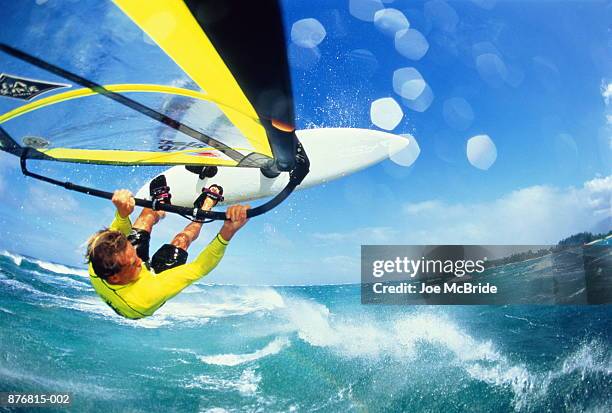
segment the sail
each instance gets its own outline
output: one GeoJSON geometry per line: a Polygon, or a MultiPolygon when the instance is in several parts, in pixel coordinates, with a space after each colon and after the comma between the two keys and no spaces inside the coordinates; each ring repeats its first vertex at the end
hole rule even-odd
{"type": "Polygon", "coordinates": [[[280,7],[276,1],[243,2],[239,1],[115,0],[114,2],[82,1],[49,2],[38,5],[32,2],[14,2],[4,11],[15,18],[0,36],[0,108],[0,149],[19,155],[28,147],[27,157],[72,162],[132,165],[210,165],[267,168],[273,160],[279,170],[291,170],[295,156],[296,140],[293,131],[293,104],[280,7]]]}

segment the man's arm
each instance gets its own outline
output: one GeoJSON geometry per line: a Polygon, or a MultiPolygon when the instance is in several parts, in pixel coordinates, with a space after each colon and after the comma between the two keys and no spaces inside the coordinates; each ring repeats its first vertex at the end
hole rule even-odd
{"type": "MultiPolygon", "coordinates": [[[[226,247],[235,234],[239,230],[245,225],[248,220],[246,214],[249,206],[236,205],[229,208],[226,213],[227,218],[218,234],[208,246],[195,260],[190,263],[180,267],[182,270],[181,274],[173,275],[174,281],[185,282],[184,286],[174,294],[179,292],[188,285],[212,271],[220,261],[223,256],[226,247]]],[[[163,278],[167,271],[160,274],[163,278]]]]}
{"type": "Polygon", "coordinates": [[[112,201],[116,208],[115,217],[109,228],[110,229],[119,231],[128,236],[132,228],[129,216],[133,212],[135,205],[135,201],[133,196],[129,190],[125,189],[115,190],[112,199],[112,201]]]}
{"type": "Polygon", "coordinates": [[[223,257],[228,241],[247,223],[246,212],[250,206],[237,205],[228,208],[226,214],[228,218],[218,234],[198,256],[194,261],[165,271],[155,276],[139,281],[139,301],[144,308],[156,308],[194,282],[208,274],[216,267],[223,257]]]}
{"type": "Polygon", "coordinates": [[[224,223],[219,233],[223,239],[229,242],[234,235],[239,230],[248,222],[247,215],[247,210],[251,207],[248,205],[245,206],[237,205],[232,207],[231,207],[226,211],[226,215],[227,219],[224,223]]]}

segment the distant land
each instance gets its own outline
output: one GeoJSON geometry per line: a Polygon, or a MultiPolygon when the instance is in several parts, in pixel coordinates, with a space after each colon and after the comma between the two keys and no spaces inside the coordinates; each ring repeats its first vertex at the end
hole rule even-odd
{"type": "Polygon", "coordinates": [[[558,246],[571,246],[582,245],[587,244],[595,240],[602,239],[612,234],[612,230],[606,233],[594,234],[587,232],[578,233],[564,239],[558,242],[558,246]]]}
{"type": "Polygon", "coordinates": [[[536,251],[529,250],[525,252],[517,253],[511,255],[503,258],[489,261],[485,263],[485,268],[491,268],[506,265],[511,263],[520,262],[548,255],[568,247],[582,246],[596,240],[602,239],[611,235],[612,235],[612,230],[605,233],[594,234],[590,232],[583,232],[572,235],[558,242],[558,244],[549,248],[542,248],[536,251]]]}

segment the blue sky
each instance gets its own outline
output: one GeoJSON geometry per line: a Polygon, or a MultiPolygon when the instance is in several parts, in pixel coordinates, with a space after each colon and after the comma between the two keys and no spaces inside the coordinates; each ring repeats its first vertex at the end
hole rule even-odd
{"type": "MultiPolygon", "coordinates": [[[[369,111],[374,100],[391,97],[401,106],[403,117],[392,133],[413,135],[421,149],[417,160],[408,168],[390,160],[351,176],[295,194],[271,213],[252,220],[233,242],[219,268],[207,278],[210,283],[293,284],[358,282],[360,244],[530,244],[551,243],[577,232],[611,230],[612,158],[612,67],[608,26],[612,10],[604,1],[408,1],[380,2],[373,0],[329,1],[283,1],[298,127],[355,127],[377,129],[369,111]],[[409,67],[419,72],[434,98],[425,110],[418,111],[393,90],[394,71],[409,67]],[[475,167],[467,157],[468,139],[486,134],[494,144],[497,156],[487,170],[475,167]],[[403,33],[390,36],[388,27],[402,24],[401,14],[429,45],[423,57],[415,56],[414,42],[402,43],[403,33]]],[[[16,158],[0,153],[0,248],[74,266],[82,262],[82,245],[91,232],[109,223],[113,212],[111,203],[69,192],[21,176],[16,158]]],[[[44,35],[52,23],[65,22],[54,38],[71,39],[76,52],[69,55],[47,46],[46,53],[61,64],[76,56],[83,65],[81,73],[103,83],[108,73],[105,68],[85,65],[104,51],[91,35],[74,35],[79,19],[87,15],[88,2],[38,1],[8,10],[16,16],[0,36],[1,40],[45,56],[44,35]]],[[[135,191],[158,170],[53,164],[41,166],[51,174],[107,188],[126,187],[135,191]]],[[[167,217],[154,232],[154,248],[170,239],[186,222],[180,217],[167,217]]],[[[71,122],[65,111],[41,120],[37,127],[59,131],[71,122]]],[[[221,224],[210,224],[190,250],[193,255],[206,244],[221,224]]],[[[172,79],[176,70],[169,62],[160,62],[154,74],[172,79]]],[[[13,132],[33,127],[25,120],[8,127],[13,132]]],[[[0,72],[18,68],[1,56],[0,72]]],[[[50,77],[32,68],[24,77],[50,77]]],[[[16,105],[0,100],[2,114],[16,105]]],[[[131,45],[145,41],[127,35],[131,45]]]]}

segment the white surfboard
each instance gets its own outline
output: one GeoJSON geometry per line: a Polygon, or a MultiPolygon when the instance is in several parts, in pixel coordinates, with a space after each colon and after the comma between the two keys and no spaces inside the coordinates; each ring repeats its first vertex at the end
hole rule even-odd
{"type": "MultiPolygon", "coordinates": [[[[297,137],[302,144],[310,160],[310,172],[296,190],[298,190],[321,184],[353,173],[378,163],[403,149],[409,144],[409,140],[404,137],[380,131],[352,128],[321,128],[296,131],[297,137]]],[[[224,190],[224,202],[218,205],[226,205],[253,200],[275,195],[285,187],[289,180],[288,173],[282,173],[276,178],[267,178],[256,168],[219,167],[215,177],[202,179],[182,166],[175,166],[163,172],[172,195],[172,204],[187,207],[191,207],[203,188],[215,184],[222,186],[224,190]]],[[[139,198],[149,199],[149,181],[136,193],[139,198]]]]}

